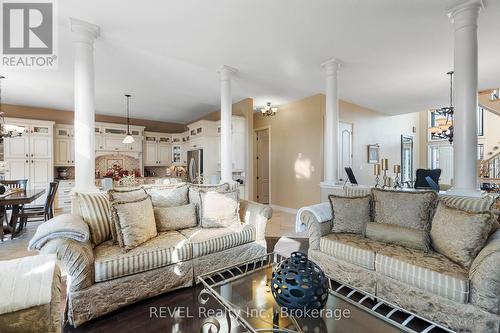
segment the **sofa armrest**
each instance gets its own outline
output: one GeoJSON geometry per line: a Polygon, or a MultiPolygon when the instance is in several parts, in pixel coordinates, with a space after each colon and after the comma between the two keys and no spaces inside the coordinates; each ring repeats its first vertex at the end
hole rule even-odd
{"type": "Polygon", "coordinates": [[[500,314],[500,265],[497,263],[500,263],[500,230],[498,230],[489,237],[485,246],[474,260],[469,273],[470,285],[470,302],[486,310],[491,313],[500,314]]]}
{"type": "Polygon", "coordinates": [[[307,230],[309,241],[309,249],[315,250],[319,250],[320,242],[320,238],[325,235],[330,233],[332,228],[332,221],[326,221],[322,222],[318,221],[314,214],[309,211],[305,211],[301,213],[300,218],[301,222],[307,226],[307,230]]]}
{"type": "Polygon", "coordinates": [[[70,292],[81,290],[89,287],[94,284],[94,260],[93,249],[90,241],[83,242],[79,242],[72,239],[64,238],[56,238],[50,240],[41,248],[40,253],[45,254],[55,254],[62,264],[64,271],[66,271],[68,275],[67,283],[70,292]]]}
{"type": "Polygon", "coordinates": [[[256,241],[265,241],[265,233],[267,221],[271,219],[272,215],[272,209],[270,206],[242,199],[240,202],[240,209],[239,213],[242,222],[246,224],[253,225],[256,229],[256,241]]]}

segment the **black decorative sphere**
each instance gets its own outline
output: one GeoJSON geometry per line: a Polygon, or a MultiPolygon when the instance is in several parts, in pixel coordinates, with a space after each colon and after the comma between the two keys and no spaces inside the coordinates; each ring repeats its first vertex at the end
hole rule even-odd
{"type": "Polygon", "coordinates": [[[301,252],[293,252],[289,258],[281,262],[275,269],[272,274],[271,285],[272,294],[278,304],[283,307],[290,309],[320,309],[324,307],[328,296],[328,281],[323,271],[312,261],[308,260],[307,255],[301,252]]]}

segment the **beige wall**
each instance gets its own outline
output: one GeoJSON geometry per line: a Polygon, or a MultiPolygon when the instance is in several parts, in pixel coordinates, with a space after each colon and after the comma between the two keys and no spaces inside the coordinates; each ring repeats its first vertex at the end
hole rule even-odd
{"type": "MultiPolygon", "coordinates": [[[[319,185],[323,177],[323,121],[325,109],[325,97],[322,93],[295,102],[280,106],[278,113],[273,117],[264,117],[258,113],[254,113],[254,129],[270,127],[271,161],[271,204],[295,209],[303,206],[320,202],[320,189],[319,185]]],[[[389,116],[340,100],[340,121],[353,124],[353,169],[359,183],[370,185],[375,181],[372,175],[373,167],[367,163],[367,145],[377,143],[381,144],[381,157],[388,158],[391,165],[400,163],[400,134],[410,134],[415,137],[414,144],[415,168],[419,166],[418,157],[420,152],[419,131],[412,133],[413,125],[418,129],[420,120],[418,113],[395,116],[389,116]]]]}
{"type": "MultiPolygon", "coordinates": [[[[324,105],[324,95],[315,95],[296,102],[280,106],[278,113],[272,117],[265,117],[258,113],[254,113],[254,129],[260,129],[266,127],[270,127],[271,204],[292,208],[298,208],[305,205],[318,203],[320,199],[319,183],[321,182],[323,170],[323,161],[322,136],[324,105]]],[[[254,171],[256,167],[254,163],[254,171]]]]}
{"type": "MultiPolygon", "coordinates": [[[[12,117],[28,119],[47,120],[54,121],[59,124],[73,124],[74,119],[74,115],[73,111],[67,111],[52,109],[34,107],[13,105],[7,104],[2,104],[2,110],[7,117],[12,117]]],[[[188,129],[184,124],[155,121],[131,118],[130,121],[132,125],[145,126],[147,131],[151,131],[171,133],[180,133],[188,129]]],[[[96,115],[96,121],[122,124],[126,124],[126,118],[113,116],[100,115],[96,115]]]]}

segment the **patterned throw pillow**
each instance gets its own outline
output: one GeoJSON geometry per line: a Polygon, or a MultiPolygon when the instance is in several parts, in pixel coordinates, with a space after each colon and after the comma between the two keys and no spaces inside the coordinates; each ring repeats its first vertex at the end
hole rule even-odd
{"type": "Polygon", "coordinates": [[[127,202],[114,202],[111,206],[112,214],[117,233],[118,242],[123,251],[126,252],[136,247],[150,239],[157,236],[156,223],[151,199],[148,195],[146,198],[135,201],[127,202]]]}
{"type": "Polygon", "coordinates": [[[111,220],[108,196],[104,191],[99,193],[81,193],[77,194],[77,198],[80,214],[83,219],[89,226],[91,243],[96,246],[112,238],[112,230],[113,226],[111,220]]]}
{"type": "Polygon", "coordinates": [[[239,214],[239,190],[237,189],[232,191],[222,192],[208,191],[210,192],[199,191],[200,201],[200,210],[201,226],[205,228],[226,227],[237,226],[241,225],[239,214]]]}
{"type": "Polygon", "coordinates": [[[374,188],[372,189],[373,203],[373,214],[374,222],[395,225],[403,227],[429,231],[433,214],[437,203],[437,193],[433,191],[405,191],[385,190],[374,188]]]}
{"type": "Polygon", "coordinates": [[[167,186],[157,187],[152,187],[149,193],[151,194],[152,202],[154,207],[171,207],[180,206],[188,204],[188,192],[189,188],[188,184],[182,184],[178,185],[167,186]]]}
{"type": "Polygon", "coordinates": [[[434,216],[432,223],[432,228],[430,234],[433,248],[438,252],[467,269],[471,266],[473,260],[484,246],[486,242],[491,229],[493,221],[491,217],[491,212],[474,212],[461,210],[447,206],[443,203],[440,203],[434,216]]]}
{"type": "Polygon", "coordinates": [[[224,184],[212,185],[203,185],[191,184],[189,188],[188,199],[189,199],[189,203],[193,203],[195,206],[197,215],[198,223],[201,223],[199,208],[200,210],[200,191],[226,192],[230,190],[230,186],[229,183],[222,183],[224,184]]]}
{"type": "Polygon", "coordinates": [[[184,229],[198,226],[197,225],[197,222],[195,206],[194,204],[187,204],[187,205],[172,207],[154,207],[154,214],[156,222],[157,232],[184,229]]]}
{"type": "Polygon", "coordinates": [[[439,195],[439,201],[444,203],[450,207],[468,211],[473,212],[478,212],[491,211],[493,214],[493,226],[490,234],[494,233],[496,230],[500,229],[500,218],[496,212],[495,207],[500,197],[497,195],[490,194],[479,198],[463,197],[441,194],[443,195],[439,195]]]}
{"type": "Polygon", "coordinates": [[[135,187],[137,188],[115,188],[111,190],[108,191],[108,194],[110,202],[117,201],[136,201],[136,200],[145,198],[148,195],[144,188],[140,187],[135,187]]]}
{"type": "Polygon", "coordinates": [[[332,220],[333,224],[332,228],[332,232],[337,233],[352,233],[359,234],[363,233],[366,224],[370,222],[371,218],[371,195],[353,197],[349,197],[333,195],[328,196],[332,210],[332,220]]]}
{"type": "MultiPolygon", "coordinates": [[[[144,188],[140,187],[136,187],[134,188],[115,188],[111,190],[108,190],[108,194],[110,205],[114,202],[124,202],[135,201],[141,199],[143,199],[148,196],[148,195],[144,188]]],[[[113,244],[118,244],[117,232],[114,223],[111,223],[111,232],[112,236],[113,244]]],[[[115,218],[110,215],[111,221],[115,218]]],[[[110,210],[110,214],[114,214],[111,212],[110,210]]]]}

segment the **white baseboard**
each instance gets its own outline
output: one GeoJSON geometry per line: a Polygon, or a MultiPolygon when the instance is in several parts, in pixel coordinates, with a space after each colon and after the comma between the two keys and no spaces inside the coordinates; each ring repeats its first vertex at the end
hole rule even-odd
{"type": "Polygon", "coordinates": [[[273,208],[275,210],[285,212],[291,214],[296,214],[298,210],[299,209],[295,209],[281,206],[272,204],[270,204],[271,208],[273,208]]]}

